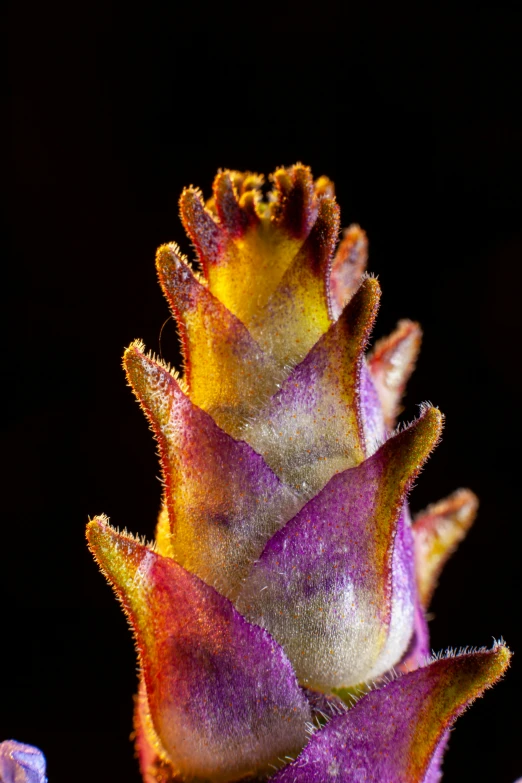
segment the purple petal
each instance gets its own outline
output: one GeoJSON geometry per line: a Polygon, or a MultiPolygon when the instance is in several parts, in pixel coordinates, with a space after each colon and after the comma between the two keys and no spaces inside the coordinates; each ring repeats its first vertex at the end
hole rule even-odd
{"type": "Polygon", "coordinates": [[[334,718],[321,730],[314,734],[308,744],[295,761],[274,776],[274,783],[397,783],[436,783],[440,778],[440,762],[448,730],[456,719],[474,699],[478,697],[500,677],[508,666],[510,654],[505,646],[495,646],[492,651],[484,651],[438,660],[426,667],[407,674],[378,690],[369,693],[344,715],[334,718]]]}
{"type": "Polygon", "coordinates": [[[47,783],[45,758],[42,752],[35,747],[11,740],[0,743],[0,783],[47,783]]]}
{"type": "Polygon", "coordinates": [[[88,525],[88,540],[92,551],[123,604],[136,635],[152,728],[174,772],[182,777],[210,779],[218,783],[238,779],[249,774],[265,774],[277,767],[279,757],[297,754],[306,742],[306,728],[311,716],[310,708],[284,652],[265,631],[247,622],[222,595],[170,559],[161,556],[130,537],[117,533],[103,519],[95,519],[88,525]]]}
{"type": "Polygon", "coordinates": [[[210,416],[192,403],[175,378],[165,367],[142,353],[139,345],[134,344],[125,352],[124,363],[128,378],[151,424],[158,441],[165,485],[165,498],[170,524],[166,535],[161,535],[161,553],[168,556],[231,599],[235,596],[241,582],[269,539],[302,505],[296,494],[282,483],[257,453],[246,443],[234,439],[219,428],[210,416]]]}
{"type": "Polygon", "coordinates": [[[237,599],[237,607],[249,620],[266,628],[284,648],[294,666],[300,682],[307,687],[326,691],[355,685],[379,676],[400,661],[412,637],[416,591],[414,582],[411,528],[402,511],[408,489],[439,437],[442,419],[438,410],[426,407],[415,423],[390,439],[374,455],[357,467],[340,473],[269,541],[260,559],[253,567],[237,599]]]}

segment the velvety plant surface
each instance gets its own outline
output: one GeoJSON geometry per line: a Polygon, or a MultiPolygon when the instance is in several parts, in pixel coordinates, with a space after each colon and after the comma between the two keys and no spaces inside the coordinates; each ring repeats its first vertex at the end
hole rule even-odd
{"type": "MultiPolygon", "coordinates": [[[[442,761],[450,730],[461,713],[504,674],[511,654],[502,641],[489,648],[430,655],[426,614],[442,568],[473,522],[478,502],[472,491],[461,488],[411,519],[407,500],[417,477],[442,435],[443,414],[425,402],[409,425],[396,426],[403,393],[420,348],[421,327],[403,319],[392,334],[368,348],[381,297],[379,281],[365,272],[368,250],[365,232],[355,224],[340,232],[340,216],[332,182],[299,164],[274,171],[267,183],[258,174],[220,171],[207,202],[196,188],[184,189],[180,201],[181,218],[196,252],[191,263],[174,243],[159,247],[156,271],[181,335],[183,366],[173,371],[136,340],[124,353],[126,376],[157,440],[164,489],[163,504],[152,544],[111,526],[105,516],[95,517],[87,526],[88,545],[125,611],[136,642],[141,684],[135,702],[135,744],[144,783],[220,783],[271,780],[275,783],[436,783],[442,776],[442,761]]],[[[0,745],[1,783],[41,783],[46,779],[43,755],[35,749],[9,740],[0,745]]]]}

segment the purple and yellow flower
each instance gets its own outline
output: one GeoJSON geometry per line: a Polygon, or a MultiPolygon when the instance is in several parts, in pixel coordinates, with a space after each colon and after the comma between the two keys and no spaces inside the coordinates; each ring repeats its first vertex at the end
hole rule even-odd
{"type": "Polygon", "coordinates": [[[142,775],[146,781],[232,781],[270,778],[278,783],[338,781],[399,781],[432,783],[437,780],[449,730],[460,712],[503,674],[511,656],[505,645],[428,660],[428,636],[425,613],[442,566],[473,521],[477,503],[470,490],[461,490],[410,521],[407,499],[412,484],[440,438],[443,418],[437,408],[424,404],[413,424],[395,429],[401,398],[420,346],[420,326],[407,320],[365,355],[380,299],[379,281],[366,275],[367,239],[360,227],[351,225],[338,246],[339,214],[331,182],[323,177],[314,182],[309,169],[299,164],[272,174],[273,190],[263,200],[261,176],[224,170],[215,178],[212,198],[205,204],[199,191],[188,187],[180,197],[181,218],[197,253],[197,271],[172,243],[158,249],[157,272],[181,334],[184,372],[179,376],[135,341],[123,356],[127,376],[157,438],[165,489],[155,542],[150,545],[111,528],[103,516],[88,525],[88,543],[125,609],[137,640],[141,677],[135,720],[142,775]]]}
{"type": "Polygon", "coordinates": [[[180,375],[135,342],[124,353],[126,376],[157,437],[165,494],[153,544],[112,528],[103,515],[88,523],[88,544],[123,606],[136,638],[141,675],[135,713],[136,746],[145,783],[257,781],[269,779],[277,783],[437,783],[451,726],[469,704],[502,676],[511,658],[506,645],[430,657],[426,611],[444,563],[474,520],[478,500],[463,488],[411,520],[407,496],[441,434],[443,418],[437,407],[422,405],[417,419],[407,426],[395,426],[405,385],[414,367],[421,340],[419,324],[401,320],[395,332],[366,353],[381,296],[378,280],[366,275],[367,239],[359,226],[348,227],[338,245],[339,213],[331,182],[299,164],[272,174],[272,190],[263,198],[263,179],[256,174],[222,170],[214,180],[213,197],[205,203],[198,189],[186,188],[180,202],[182,221],[198,255],[196,269],[173,243],[160,247],[157,257],[158,276],[179,328],[184,357],[180,375]]]}

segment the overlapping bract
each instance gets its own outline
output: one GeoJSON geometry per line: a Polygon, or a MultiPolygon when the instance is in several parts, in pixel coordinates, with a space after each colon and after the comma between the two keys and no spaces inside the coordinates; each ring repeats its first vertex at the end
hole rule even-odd
{"type": "Polygon", "coordinates": [[[202,275],[193,269],[174,244],[161,247],[157,257],[158,276],[180,329],[184,369],[182,379],[134,342],[123,357],[127,376],[157,438],[166,491],[154,546],[115,531],[103,517],[88,524],[89,545],[125,608],[137,639],[142,677],[136,710],[137,747],[145,781],[221,781],[273,778],[277,782],[354,781],[436,783],[448,731],[458,714],[502,674],[510,658],[505,646],[426,663],[428,640],[424,613],[444,561],[472,522],[477,500],[466,489],[433,506],[411,524],[406,495],[441,434],[442,415],[427,404],[410,426],[394,431],[402,394],[415,362],[421,335],[418,325],[406,320],[364,357],[380,298],[378,281],[364,275],[368,241],[359,226],[350,226],[336,250],[340,216],[329,179],[313,181],[309,168],[299,165],[274,172],[272,191],[264,199],[259,175],[224,171],[215,178],[213,197],[205,204],[198,190],[185,189],[180,202],[183,222],[197,253],[202,275]],[[354,691],[368,692],[352,707],[354,691]],[[389,681],[392,668],[403,674],[389,681]]]}
{"type": "Polygon", "coordinates": [[[345,714],[332,719],[326,727],[315,734],[298,759],[275,776],[276,783],[315,783],[319,781],[337,781],[341,783],[352,783],[359,780],[375,783],[408,783],[421,780],[425,783],[435,783],[439,778],[440,757],[448,738],[448,728],[469,703],[503,673],[510,657],[505,647],[496,646],[492,651],[482,651],[439,660],[408,674],[376,691],[370,692],[345,714]]]}

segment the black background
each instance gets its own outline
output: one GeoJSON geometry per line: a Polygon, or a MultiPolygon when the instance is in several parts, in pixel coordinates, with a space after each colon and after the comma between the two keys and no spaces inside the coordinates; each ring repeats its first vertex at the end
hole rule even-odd
{"type": "Polygon", "coordinates": [[[11,67],[14,176],[10,190],[11,253],[4,296],[9,314],[4,343],[5,360],[6,486],[2,508],[2,668],[0,672],[0,734],[38,745],[46,752],[51,783],[139,781],[129,737],[136,676],[133,643],[120,608],[86,550],[83,531],[88,515],[106,512],[114,523],[151,537],[161,496],[153,440],[120,370],[121,350],[136,336],[171,361],[177,357],[176,331],[171,320],[160,330],[169,313],[154,276],[154,251],[161,242],[176,240],[189,252],[177,214],[177,200],[184,184],[199,184],[207,194],[218,166],[269,172],[299,159],[335,180],[345,225],[356,220],[370,233],[370,269],[379,275],[384,294],[376,335],[386,334],[401,316],[420,320],[426,333],[423,352],[407,395],[405,418],[414,418],[417,403],[429,398],[448,415],[444,440],[420,478],[411,500],[414,511],[464,485],[473,488],[482,498],[478,523],[446,570],[433,604],[432,647],[487,645],[502,635],[518,653],[507,678],[459,720],[445,762],[445,781],[489,780],[510,783],[522,772],[521,739],[522,653],[519,469],[520,264],[522,251],[521,11],[513,4],[484,5],[456,13],[426,2],[419,10],[320,1],[313,11],[292,3],[206,7],[196,2],[130,5],[92,1],[88,3],[16,3],[11,10],[11,67]]]}

